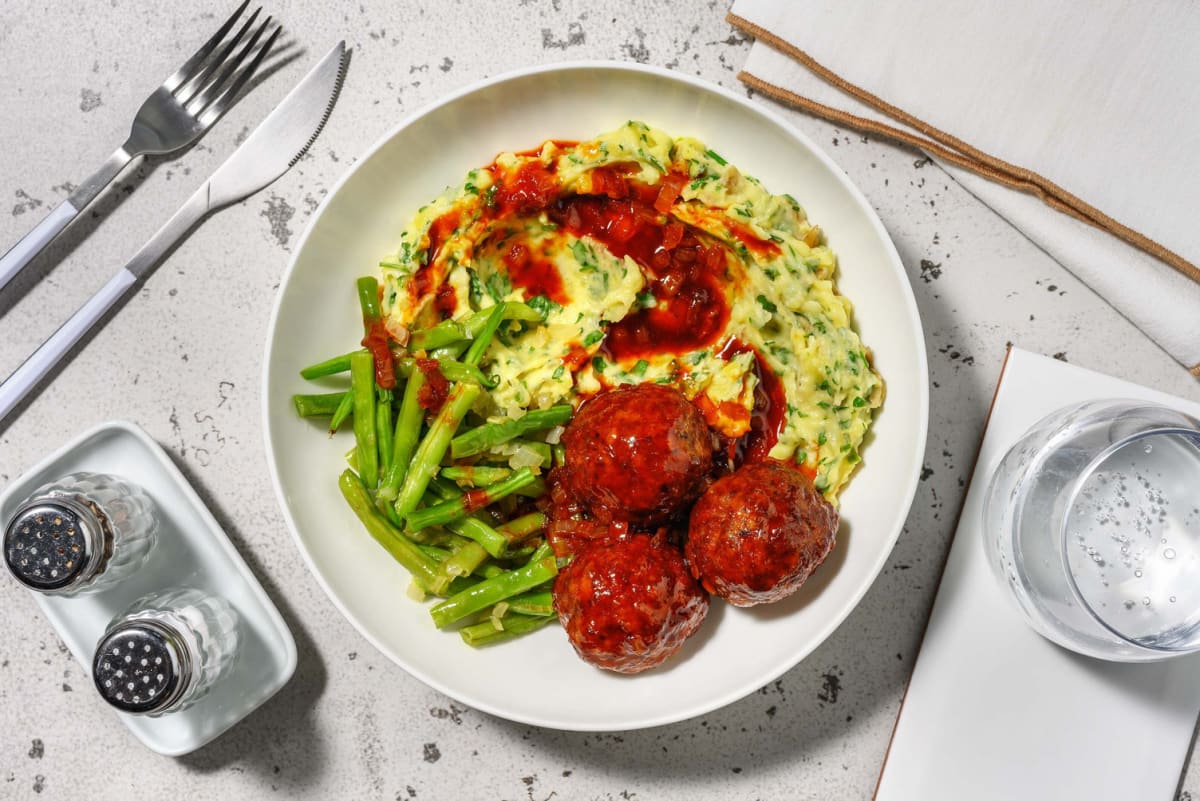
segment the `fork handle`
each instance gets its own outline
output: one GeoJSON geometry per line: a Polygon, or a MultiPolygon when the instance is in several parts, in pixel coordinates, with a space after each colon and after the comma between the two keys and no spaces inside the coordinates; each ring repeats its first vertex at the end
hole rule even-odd
{"type": "Polygon", "coordinates": [[[46,247],[124,168],[132,158],[124,145],[116,150],[102,166],[85,180],[68,198],[58,205],[39,223],[0,258],[0,290],[46,247]]]}
{"type": "Polygon", "coordinates": [[[12,247],[0,260],[0,288],[2,288],[65,228],[79,213],[77,209],[68,198],[59,204],[27,234],[12,247]]]}

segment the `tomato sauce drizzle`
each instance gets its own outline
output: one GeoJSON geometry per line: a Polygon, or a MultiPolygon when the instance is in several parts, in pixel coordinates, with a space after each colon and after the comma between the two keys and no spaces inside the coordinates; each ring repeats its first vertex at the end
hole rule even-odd
{"type": "Polygon", "coordinates": [[[787,402],[780,379],[754,347],[734,338],[725,344],[717,356],[725,360],[742,353],[751,352],[755,355],[754,373],[758,380],[754,392],[754,405],[751,413],[750,430],[740,438],[728,441],[726,450],[735,465],[764,460],[778,440],[786,421],[787,402]]]}
{"type": "Polygon", "coordinates": [[[630,257],[643,269],[656,302],[654,307],[636,310],[610,327],[601,351],[610,360],[628,360],[665,352],[687,352],[713,343],[724,328],[729,316],[723,285],[727,255],[720,244],[706,245],[678,221],[664,222],[659,209],[667,197],[673,202],[684,182],[676,174],[664,178],[665,187],[645,185],[627,178],[627,167],[602,167],[591,172],[593,194],[560,198],[545,210],[550,218],[577,237],[587,236],[602,243],[616,258],[630,257]]]}
{"type": "Polygon", "coordinates": [[[441,373],[437,360],[417,358],[416,367],[424,374],[425,382],[420,388],[417,394],[418,405],[431,415],[439,412],[449,393],[449,382],[441,373]]]}
{"type": "Polygon", "coordinates": [[[501,245],[503,253],[502,257],[512,284],[525,289],[527,298],[542,295],[557,303],[564,305],[570,302],[559,273],[555,265],[543,255],[535,252],[528,242],[510,240],[501,245]]]}

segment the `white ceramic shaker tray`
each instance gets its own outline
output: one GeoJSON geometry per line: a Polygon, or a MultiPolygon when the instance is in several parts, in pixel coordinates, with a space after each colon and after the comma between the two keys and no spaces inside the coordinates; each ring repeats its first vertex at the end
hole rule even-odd
{"type": "MultiPolygon", "coordinates": [[[[40,608],[90,678],[93,650],[110,620],[144,594],[164,589],[189,586],[227,599],[240,614],[242,638],[235,663],[210,692],[192,706],[156,718],[115,712],[142,743],[160,754],[177,756],[193,751],[214,739],[270,698],[293,674],[297,659],[295,642],[283,619],[211,513],[166,453],[139,426],[119,421],[102,424],[78,436],[13,482],[0,496],[0,520],[8,521],[19,504],[41,485],[72,472],[87,471],[113,474],[143,487],[156,503],[160,521],[157,541],[145,566],[118,585],[75,597],[56,597],[33,593],[40,608]]],[[[95,704],[105,703],[93,692],[95,704]]]]}

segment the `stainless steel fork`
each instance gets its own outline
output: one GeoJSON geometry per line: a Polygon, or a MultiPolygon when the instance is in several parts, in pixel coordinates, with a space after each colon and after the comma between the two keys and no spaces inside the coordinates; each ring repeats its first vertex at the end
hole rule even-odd
{"type": "Polygon", "coordinates": [[[251,1],[245,0],[205,44],[145,100],[134,118],[129,137],[96,172],[89,177],[0,259],[0,289],[4,286],[74,219],[133,159],[142,155],[171,153],[194,143],[229,107],[238,93],[254,74],[279,35],[281,27],[268,17],[246,38],[261,12],[258,7],[231,38],[225,40],[251,1]]]}

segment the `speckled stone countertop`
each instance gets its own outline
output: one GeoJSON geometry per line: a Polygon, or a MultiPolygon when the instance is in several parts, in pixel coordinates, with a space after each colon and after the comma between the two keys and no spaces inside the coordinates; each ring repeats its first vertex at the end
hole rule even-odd
{"type": "MultiPolygon", "coordinates": [[[[283,613],[298,640],[300,665],[290,685],[239,726],[195,754],[173,760],[147,752],[90,693],[87,677],[39,614],[30,595],[7,579],[0,586],[0,797],[14,799],[149,798],[168,790],[184,798],[545,799],[869,799],[929,611],[1007,343],[1200,401],[1200,385],[1141,333],[920,154],[794,113],[784,114],[831,155],[872,202],[900,251],[922,314],[931,368],[931,417],[924,473],[909,519],[885,569],[854,613],[820,648],[782,678],[729,707],[685,723],[616,735],[563,733],[514,724],[465,708],[429,689],[376,652],[336,611],[306,569],[284,526],[271,490],[260,430],[260,374],[268,314],[292,248],[326,192],[364,150],[403,116],[453,89],[511,69],[559,60],[616,59],[666,66],[746,93],[735,77],[750,43],[725,22],[726,1],[536,0],[360,3],[278,2],[271,7],[305,54],[245,98],[200,144],[179,158],[141,163],[122,177],[14,286],[18,302],[0,294],[0,372],[7,374],[138,247],[305,71],[307,63],[341,37],[353,48],[353,64],[334,117],[308,156],[270,189],[210,218],[158,268],[136,295],[0,433],[0,482],[6,484],[67,439],[104,419],[132,419],[161,443],[198,490],[283,613]]],[[[8,0],[0,20],[0,248],[14,241],[121,143],[141,99],[231,10],[232,2],[8,0]]],[[[1180,799],[1200,795],[1200,772],[1192,768],[1181,783],[1180,799]]]]}

